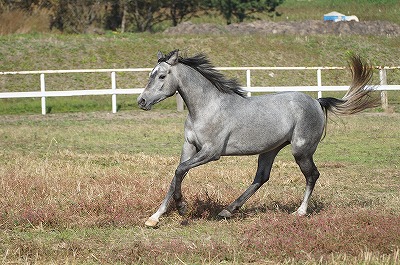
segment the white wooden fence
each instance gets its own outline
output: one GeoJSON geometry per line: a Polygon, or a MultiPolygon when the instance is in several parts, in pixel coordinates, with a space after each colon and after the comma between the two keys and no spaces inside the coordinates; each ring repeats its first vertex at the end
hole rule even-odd
{"type": "MultiPolygon", "coordinates": [[[[150,72],[152,68],[131,68],[129,69],[92,69],[70,70],[54,70],[32,71],[0,72],[0,77],[6,75],[40,75],[40,91],[22,92],[0,92],[0,98],[41,98],[41,104],[42,114],[46,115],[46,97],[52,97],[81,96],[86,95],[111,95],[112,112],[117,113],[117,95],[140,94],[144,88],[118,88],[116,80],[117,73],[124,72],[150,72]],[[88,73],[103,73],[110,73],[111,88],[107,89],[78,90],[58,91],[46,91],[46,87],[45,76],[53,74],[88,73]]],[[[322,70],[340,70],[346,67],[217,67],[216,69],[223,71],[244,71],[246,74],[246,86],[242,88],[248,91],[249,97],[254,92],[270,92],[293,91],[314,91],[318,92],[318,97],[322,97],[322,91],[346,91],[349,86],[326,86],[322,85],[322,70]],[[284,70],[288,71],[311,70],[316,71],[316,86],[269,86],[257,87],[251,85],[251,71],[255,70],[272,71],[279,71],[284,70]]],[[[380,86],[374,88],[381,91],[382,107],[387,110],[387,90],[400,90],[400,85],[387,85],[386,78],[386,74],[387,70],[400,69],[400,67],[375,67],[379,70],[380,82],[380,86]]],[[[179,95],[177,97],[177,107],[178,111],[183,111],[183,103],[179,95]]]]}

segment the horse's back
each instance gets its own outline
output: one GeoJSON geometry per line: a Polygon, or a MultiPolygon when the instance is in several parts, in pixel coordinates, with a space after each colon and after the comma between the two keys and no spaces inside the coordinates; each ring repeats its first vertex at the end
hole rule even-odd
{"type": "Polygon", "coordinates": [[[268,94],[248,98],[250,106],[256,107],[257,110],[266,111],[274,114],[280,116],[285,116],[289,115],[293,118],[301,119],[305,119],[316,118],[320,120],[324,115],[321,107],[318,101],[306,94],[299,92],[280,92],[282,93],[268,94]]]}

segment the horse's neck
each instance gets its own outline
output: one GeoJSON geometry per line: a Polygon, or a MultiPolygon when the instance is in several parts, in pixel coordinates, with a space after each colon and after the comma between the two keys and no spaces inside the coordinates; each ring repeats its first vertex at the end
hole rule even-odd
{"type": "Polygon", "coordinates": [[[194,116],[201,115],[204,113],[210,113],[221,104],[221,100],[227,95],[217,90],[212,83],[203,76],[198,72],[192,68],[188,66],[180,64],[178,73],[180,84],[178,91],[182,97],[188,109],[190,114],[194,116]]]}

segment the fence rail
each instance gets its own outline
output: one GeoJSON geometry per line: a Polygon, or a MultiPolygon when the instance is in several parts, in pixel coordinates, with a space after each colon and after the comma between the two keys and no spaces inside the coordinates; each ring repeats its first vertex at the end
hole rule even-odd
{"type": "MultiPolygon", "coordinates": [[[[0,92],[0,98],[41,98],[41,104],[42,114],[46,115],[46,97],[52,97],[83,96],[86,95],[111,95],[112,112],[117,113],[117,95],[121,95],[140,94],[144,88],[117,88],[116,75],[120,72],[150,72],[152,68],[128,68],[126,69],[88,69],[66,70],[21,71],[0,72],[0,77],[6,75],[40,75],[40,91],[20,92],[0,92]],[[79,90],[55,91],[46,91],[46,87],[45,76],[53,74],[68,74],[71,73],[110,73],[111,87],[107,89],[79,90]]],[[[322,91],[346,91],[349,86],[326,86],[322,85],[322,70],[342,70],[346,67],[217,67],[216,70],[227,71],[245,71],[246,75],[246,86],[242,88],[247,91],[249,96],[254,92],[271,92],[294,91],[311,91],[318,92],[318,97],[322,97],[322,91]],[[260,87],[251,86],[251,70],[262,70],[267,71],[276,70],[297,71],[312,70],[316,71],[317,86],[272,86],[260,87]]],[[[387,81],[386,74],[387,70],[400,69],[400,66],[396,67],[376,67],[379,71],[380,85],[373,88],[381,91],[382,108],[386,110],[388,106],[387,93],[388,90],[400,90],[400,85],[387,85],[387,81]]],[[[178,111],[183,110],[183,102],[180,96],[177,94],[177,107],[178,111]]]]}

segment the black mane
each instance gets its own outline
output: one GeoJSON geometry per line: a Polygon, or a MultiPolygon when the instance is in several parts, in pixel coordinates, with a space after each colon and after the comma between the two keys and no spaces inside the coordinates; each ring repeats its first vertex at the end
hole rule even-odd
{"type": "MultiPolygon", "coordinates": [[[[224,93],[231,94],[237,94],[242,97],[246,97],[246,91],[243,90],[240,85],[236,79],[227,79],[223,74],[216,70],[207,57],[203,54],[199,54],[192,57],[188,57],[186,58],[179,56],[178,62],[189,66],[197,71],[201,74],[207,79],[220,91],[224,93]]],[[[162,58],[157,61],[160,62],[165,62],[177,51],[175,50],[166,55],[162,58]]]]}

